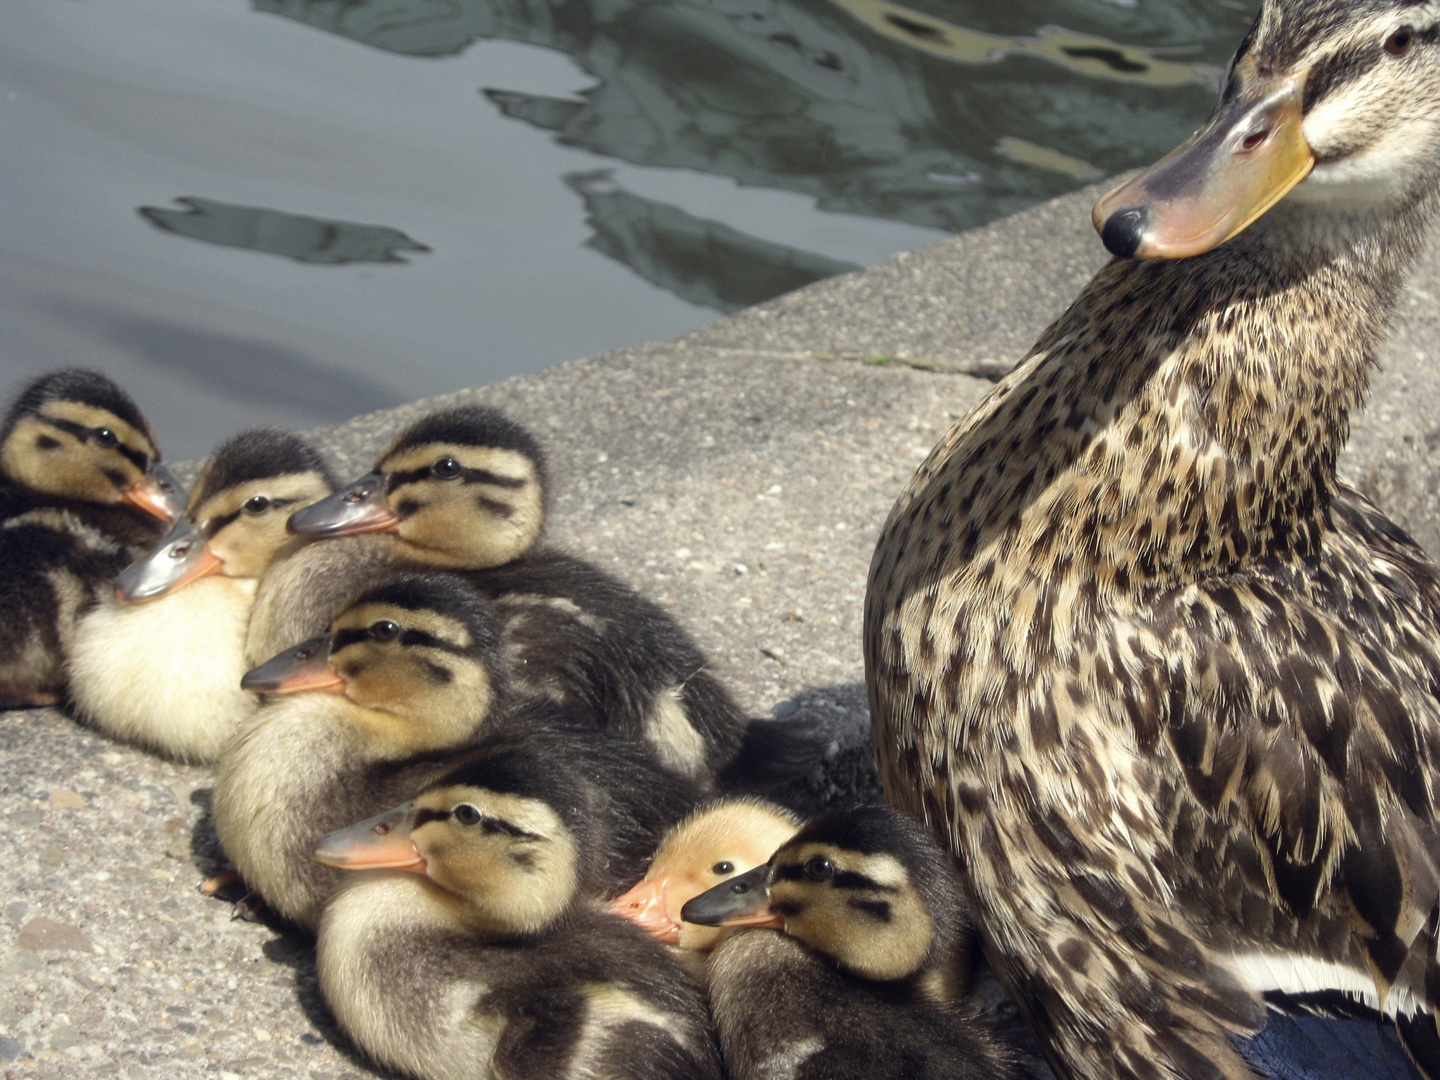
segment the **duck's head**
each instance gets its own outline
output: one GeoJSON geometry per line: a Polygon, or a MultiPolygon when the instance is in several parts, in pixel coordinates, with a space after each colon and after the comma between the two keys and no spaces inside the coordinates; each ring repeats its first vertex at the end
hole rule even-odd
{"type": "Polygon", "coordinates": [[[499,706],[505,692],[506,670],[501,648],[501,624],[489,604],[464,581],[445,574],[401,574],[365,592],[332,620],[329,633],[299,644],[246,673],[241,688],[267,694],[335,694],[348,701],[353,721],[385,756],[398,757],[458,745],[469,739],[499,706]]]}
{"type": "Polygon", "coordinates": [[[184,492],[162,464],[154,434],[131,397],[102,374],[82,369],[67,369],[38,377],[20,392],[0,426],[0,474],[15,484],[46,495],[107,505],[126,504],[166,522],[175,520],[184,505],[184,492]]]}
{"type": "Polygon", "coordinates": [[[1098,201],[1092,216],[1106,246],[1117,256],[1176,258],[1199,254],[1230,240],[1278,202],[1345,216],[1392,215],[1436,190],[1440,161],[1440,2],[1425,0],[1268,0],[1233,58],[1216,107],[1206,124],[1172,154],[1098,201]]]}
{"type": "Polygon", "coordinates": [[[155,550],[126,569],[116,581],[117,598],[125,602],[157,598],[207,575],[216,573],[238,578],[258,578],[283,547],[294,541],[285,528],[289,516],[297,509],[325,497],[336,484],[321,455],[303,437],[276,430],[252,430],[237,435],[218,448],[203,467],[184,514],[155,550]]]}
{"type": "Polygon", "coordinates": [[[683,920],[709,926],[752,926],[778,928],[862,978],[889,981],[918,975],[935,996],[948,999],[957,993],[965,932],[961,883],[953,861],[917,823],[888,806],[864,806],[829,812],[807,825],[775,852],[769,862],[738,876],[687,902],[682,909],[683,920]]]}
{"type": "Polygon", "coordinates": [[[682,922],[679,911],[688,900],[763,863],[801,827],[800,817],[783,808],[754,798],[728,798],[705,806],[674,827],[660,843],[643,880],[609,905],[611,912],[633,920],[659,941],[697,951],[709,951],[723,931],[718,928],[682,922]]]}
{"type": "Polygon", "coordinates": [[[460,406],[431,414],[405,430],[379,458],[372,473],[291,518],[290,531],[311,537],[330,537],[372,532],[392,534],[406,558],[439,567],[482,569],[506,564],[529,550],[538,540],[544,523],[547,482],[543,453],[532,434],[497,410],[481,406],[460,406]]]}
{"type": "Polygon", "coordinates": [[[532,748],[512,741],[461,760],[423,788],[410,803],[323,838],[314,854],[321,863],[351,870],[390,869],[422,874],[461,903],[465,922],[487,932],[512,936],[539,931],[553,923],[574,900],[579,880],[578,807],[553,780],[556,767],[532,748]]]}

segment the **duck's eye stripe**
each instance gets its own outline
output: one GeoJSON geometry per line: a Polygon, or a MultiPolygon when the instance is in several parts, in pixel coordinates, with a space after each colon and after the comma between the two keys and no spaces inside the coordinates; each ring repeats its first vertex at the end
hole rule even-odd
{"type": "Polygon", "coordinates": [[[370,640],[369,627],[361,629],[342,629],[335,632],[332,638],[332,653],[360,641],[370,640]]]}
{"type": "Polygon", "coordinates": [[[785,864],[773,867],[771,878],[771,882],[800,880],[806,876],[804,864],[785,864]]]}
{"type": "MultiPolygon", "coordinates": [[[[93,439],[98,440],[96,428],[76,423],[65,419],[42,415],[39,419],[44,423],[56,429],[66,432],[82,442],[87,442],[93,439]]],[[[149,460],[147,455],[131,449],[123,443],[117,443],[109,448],[115,450],[143,471],[148,468],[149,460]]]]}
{"type": "Polygon", "coordinates": [[[1383,47],[1379,41],[1343,47],[1321,60],[1306,77],[1303,97],[1302,112],[1308,112],[1312,106],[1347,83],[1361,76],[1384,58],[1383,47]]]}
{"type": "MultiPolygon", "coordinates": [[[[460,471],[453,477],[447,477],[451,481],[457,480],[466,484],[481,484],[510,489],[517,489],[526,486],[528,481],[522,478],[509,477],[483,469],[474,469],[461,466],[460,471]]],[[[387,473],[385,481],[385,489],[387,494],[407,484],[414,483],[433,476],[431,465],[426,467],[400,472],[387,473]]]]}
{"type": "Polygon", "coordinates": [[[891,904],[887,901],[856,898],[847,899],[847,905],[851,908],[869,915],[881,922],[889,923],[892,918],[891,904]]]}
{"type": "Polygon", "coordinates": [[[501,819],[486,816],[482,820],[483,827],[486,832],[505,835],[514,838],[541,841],[545,838],[537,834],[530,832],[501,819]]]}
{"type": "Polygon", "coordinates": [[[897,887],[883,884],[863,874],[852,871],[837,870],[832,879],[834,885],[839,888],[894,894],[900,891],[897,887]]]}
{"type": "Polygon", "coordinates": [[[221,515],[211,519],[206,525],[205,530],[207,537],[214,536],[240,517],[242,511],[237,511],[229,514],[221,515]]]}
{"type": "Polygon", "coordinates": [[[451,810],[435,810],[422,808],[416,810],[412,830],[418,828],[422,825],[434,821],[445,821],[452,817],[451,810]]]}

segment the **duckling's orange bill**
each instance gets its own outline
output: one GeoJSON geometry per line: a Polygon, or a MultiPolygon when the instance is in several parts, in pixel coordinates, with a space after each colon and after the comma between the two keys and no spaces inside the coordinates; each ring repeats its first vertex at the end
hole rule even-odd
{"type": "Polygon", "coordinates": [[[640,882],[625,894],[611,901],[609,907],[611,912],[634,922],[657,940],[669,944],[679,944],[681,925],[670,909],[668,893],[668,879],[645,880],[640,882]]]}
{"type": "Polygon", "coordinates": [[[335,537],[374,532],[397,532],[402,519],[391,506],[386,495],[384,477],[377,473],[371,473],[319,501],[292,514],[287,523],[287,529],[294,534],[318,537],[335,537]]]}
{"type": "Polygon", "coordinates": [[[1117,256],[1144,258],[1179,258],[1203,253],[1229,240],[1258,218],[1308,175],[1316,160],[1301,131],[1305,73],[1260,81],[1249,59],[1237,65],[1233,78],[1241,88],[1221,102],[1207,124],[1181,146],[1139,176],[1104,196],[1095,206],[1092,217],[1106,247],[1117,256]]]}
{"type": "Polygon", "coordinates": [[[682,921],[708,926],[745,926],[784,929],[784,918],[769,905],[767,888],[771,867],[765,863],[751,870],[731,878],[686,902],[681,911],[682,921]]]}
{"type": "Polygon", "coordinates": [[[329,665],[331,639],[329,635],[322,635],[308,640],[276,656],[246,673],[241,680],[241,689],[258,692],[277,694],[319,691],[345,694],[347,681],[329,665]]]}
{"type": "Polygon", "coordinates": [[[427,860],[416,850],[411,839],[411,806],[406,804],[324,837],[318,844],[314,852],[315,859],[324,864],[350,870],[395,869],[425,874],[428,868],[427,860]]]}
{"type": "Polygon", "coordinates": [[[130,603],[164,596],[200,578],[223,570],[224,563],[208,549],[204,529],[191,522],[182,519],[177,521],[163,540],[152,552],[131,564],[116,579],[116,600],[122,603],[130,603]]]}
{"type": "Polygon", "coordinates": [[[174,522],[183,510],[185,502],[183,490],[168,469],[158,463],[151,466],[141,480],[120,492],[122,502],[167,522],[174,522]]]}

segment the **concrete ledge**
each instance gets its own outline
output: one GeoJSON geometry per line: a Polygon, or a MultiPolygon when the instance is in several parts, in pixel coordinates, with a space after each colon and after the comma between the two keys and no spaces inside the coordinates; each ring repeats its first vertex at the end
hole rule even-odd
{"type": "MultiPolygon", "coordinates": [[[[558,543],[611,569],[673,610],[695,633],[752,713],[809,711],[834,721],[837,755],[823,785],[853,786],[868,746],[860,651],[861,602],[874,537],[900,485],[947,426],[965,412],[1075,294],[1105,257],[1087,223],[1093,192],[1082,192],[859,273],[821,283],[661,345],[644,345],[456,395],[365,417],[318,433],[344,473],[361,472],[393,432],[444,400],[478,400],[501,406],[535,428],[550,449],[557,481],[552,536],[558,543]]],[[[317,995],[308,942],[229,918],[230,908],[194,892],[214,848],[206,817],[210,775],[109,743],[51,710],[0,714],[0,867],[0,1069],[16,1077],[292,1077],[333,1080],[371,1074],[333,1029],[317,995]]],[[[1440,426],[1434,370],[1440,342],[1440,251],[1433,250],[1408,294],[1368,411],[1358,419],[1344,470],[1432,550],[1440,550],[1440,426]]]]}

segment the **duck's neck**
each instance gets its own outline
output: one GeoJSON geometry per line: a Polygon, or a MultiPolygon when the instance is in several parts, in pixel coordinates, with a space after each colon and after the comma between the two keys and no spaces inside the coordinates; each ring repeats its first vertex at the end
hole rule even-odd
{"type": "Polygon", "coordinates": [[[1185,261],[1114,262],[1098,274],[1070,312],[1047,331],[1039,346],[1045,355],[1016,373],[1010,392],[981,427],[1002,428],[1031,443],[1002,468],[1010,474],[1033,463],[1060,481],[1014,501],[1014,540],[1045,560],[1047,546],[1093,568],[1116,589],[1163,587],[1204,572],[1224,572],[1259,556],[1304,557],[1317,551],[1336,484],[1336,461],[1348,435],[1349,412],[1363,401],[1372,364],[1406,276],[1420,249],[1422,213],[1343,219],[1302,206],[1284,207],[1220,249],[1185,261]],[[1069,528],[1068,543],[1053,544],[1050,533],[1069,528]]]}

